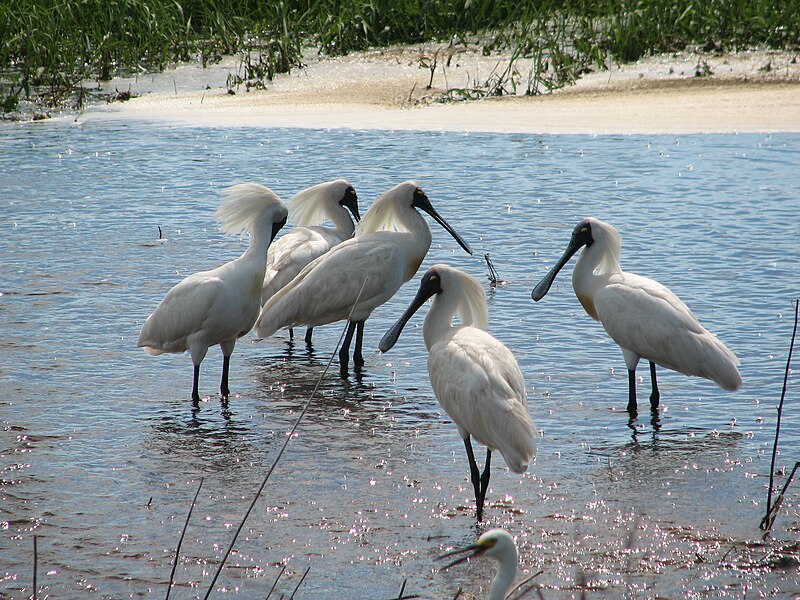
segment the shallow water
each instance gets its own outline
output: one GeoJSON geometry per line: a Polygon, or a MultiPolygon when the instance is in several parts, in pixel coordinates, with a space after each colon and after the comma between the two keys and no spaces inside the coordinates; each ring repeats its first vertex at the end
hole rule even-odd
{"type": "MultiPolygon", "coordinates": [[[[1,125],[0,130],[0,245],[5,267],[0,274],[0,472],[0,599],[31,596],[34,534],[37,538],[40,598],[164,596],[175,548],[200,479],[204,480],[183,543],[172,598],[203,597],[221,558],[291,427],[328,362],[343,328],[339,324],[315,329],[314,352],[280,334],[259,344],[244,337],[233,356],[230,385],[235,395],[225,407],[216,396],[221,358],[213,348],[203,364],[199,410],[190,406],[191,366],[188,356],[149,357],[135,347],[140,326],[170,287],[187,275],[237,257],[246,243],[220,235],[212,218],[220,188],[245,180],[267,184],[284,198],[320,181],[346,176],[359,192],[362,214],[377,195],[405,178],[418,180],[436,208],[476,250],[470,258],[432,221],[434,242],[419,274],[367,321],[367,361],[362,378],[339,379],[335,362],[245,525],[216,585],[234,597],[264,597],[285,564],[275,591],[290,595],[308,568],[297,598],[390,598],[404,592],[427,598],[484,597],[493,568],[489,561],[476,561],[441,574],[434,558],[453,545],[471,542],[485,528],[502,525],[517,535],[524,575],[533,575],[543,597],[790,597],[800,595],[798,481],[792,486],[770,539],[760,542],[775,425],[798,290],[800,201],[800,135],[568,136],[197,128],[96,121],[1,125]],[[390,353],[378,355],[377,341],[412,299],[424,268],[445,260],[486,281],[486,252],[507,284],[490,290],[490,331],[514,350],[527,381],[530,410],[539,430],[539,457],[524,477],[508,473],[497,457],[483,525],[477,528],[463,445],[429,388],[419,314],[390,353]],[[627,377],[620,351],[583,311],[571,290],[568,266],[543,302],[532,303],[529,291],[561,254],[578,219],[589,214],[616,224],[623,237],[623,268],[655,278],[673,289],[741,359],[744,389],[732,395],[707,382],[660,370],[662,409],[657,429],[646,415],[627,427],[627,377]]],[[[800,426],[793,375],[784,416],[778,467],[792,468],[800,444],[800,426]]],[[[640,365],[640,401],[646,406],[648,371],[640,365]]]]}

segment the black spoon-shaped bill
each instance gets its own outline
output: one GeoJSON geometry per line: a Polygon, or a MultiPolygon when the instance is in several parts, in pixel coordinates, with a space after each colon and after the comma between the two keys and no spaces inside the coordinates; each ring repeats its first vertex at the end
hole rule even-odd
{"type": "Polygon", "coordinates": [[[557,275],[564,266],[579,249],[585,245],[590,245],[593,241],[591,237],[591,227],[583,220],[575,229],[572,234],[569,245],[560,259],[554,266],[540,281],[533,289],[531,295],[532,299],[537,302],[543,298],[548,292],[552,285],[557,275]]]}
{"type": "Polygon", "coordinates": [[[472,255],[473,251],[470,247],[462,238],[445,220],[433,207],[425,194],[419,189],[415,194],[412,206],[426,212],[444,228],[459,244],[468,254],[472,255]]]}

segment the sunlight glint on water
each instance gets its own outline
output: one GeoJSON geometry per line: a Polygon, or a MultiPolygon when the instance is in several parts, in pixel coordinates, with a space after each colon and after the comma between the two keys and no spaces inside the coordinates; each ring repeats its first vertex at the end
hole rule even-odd
{"type": "MultiPolygon", "coordinates": [[[[486,281],[485,252],[508,284],[489,291],[491,332],[515,351],[527,382],[531,412],[540,431],[539,456],[526,476],[508,474],[498,456],[487,501],[485,526],[504,526],[517,535],[524,572],[538,576],[544,597],[559,597],[581,583],[620,594],[741,597],[743,589],[799,593],[797,568],[747,568],[763,513],[771,447],[800,268],[796,226],[800,219],[800,135],[629,136],[604,137],[186,128],[113,123],[44,123],[0,127],[0,250],[6,259],[0,277],[1,474],[0,597],[30,597],[33,534],[38,535],[39,582],[51,597],[146,597],[164,594],[175,546],[200,477],[206,478],[182,550],[176,597],[201,597],[242,516],[340,337],[340,324],[316,329],[314,353],[280,335],[259,344],[241,340],[232,360],[230,404],[223,408],[216,397],[221,357],[213,348],[204,362],[200,390],[209,400],[191,410],[191,364],[188,356],[149,357],[134,347],[142,323],[170,287],[190,272],[210,268],[237,256],[246,242],[221,237],[212,217],[220,188],[243,181],[263,182],[287,200],[302,187],[345,176],[359,192],[362,215],[377,195],[405,178],[418,181],[437,209],[476,250],[470,258],[431,220],[434,241],[424,265],[447,261],[486,281]],[[635,423],[636,436],[626,425],[627,380],[621,353],[573,297],[568,266],[542,303],[531,302],[530,290],[561,254],[578,219],[591,215],[615,224],[623,236],[623,267],[669,285],[741,359],[745,389],[732,395],[707,382],[660,371],[663,409],[657,434],[646,416],[635,423]]],[[[485,593],[494,566],[481,560],[447,573],[434,572],[436,556],[449,546],[473,541],[477,534],[463,445],[428,386],[420,313],[390,354],[377,355],[378,339],[413,297],[422,271],[366,323],[367,364],[363,378],[341,381],[334,366],[238,541],[219,583],[237,597],[265,596],[284,561],[288,566],[279,588],[288,595],[310,565],[301,597],[392,597],[408,578],[406,592],[432,598],[485,593]]],[[[789,393],[779,466],[793,465],[800,442],[800,418],[789,393]]],[[[776,523],[775,545],[798,538],[797,486],[776,523]]],[[[650,381],[640,364],[642,402],[650,381]]]]}

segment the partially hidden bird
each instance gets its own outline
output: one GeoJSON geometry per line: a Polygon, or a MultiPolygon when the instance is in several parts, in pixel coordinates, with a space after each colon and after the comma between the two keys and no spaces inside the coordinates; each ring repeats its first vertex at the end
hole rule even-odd
{"type": "Polygon", "coordinates": [[[484,532],[475,543],[449,552],[439,557],[440,560],[459,555],[463,555],[441,568],[442,571],[462,563],[472,558],[483,556],[491,557],[497,560],[499,567],[491,584],[487,600],[504,600],[510,589],[516,577],[518,566],[518,551],[512,535],[503,529],[497,528],[484,532]]]}
{"type": "Polygon", "coordinates": [[[453,236],[465,251],[472,255],[470,247],[433,207],[427,196],[415,182],[408,181],[399,184],[382,194],[369,208],[357,226],[354,238],[344,241],[308,265],[291,281],[264,304],[255,326],[257,337],[266,338],[281,328],[300,326],[313,327],[343,320],[350,320],[339,354],[340,376],[348,377],[349,349],[355,333],[353,360],[355,370],[360,370],[364,363],[362,352],[364,323],[373,310],[387,301],[415,274],[428,252],[432,238],[431,228],[417,210],[426,212],[453,236]]]}
{"type": "Polygon", "coordinates": [[[210,347],[219,344],[223,354],[223,363],[220,392],[224,399],[230,395],[228,380],[230,358],[237,340],[249,332],[259,314],[261,291],[266,265],[267,249],[275,235],[286,222],[289,208],[269,189],[256,183],[243,183],[222,190],[223,199],[215,213],[224,234],[235,235],[250,234],[249,246],[240,257],[212,270],[195,273],[187,277],[172,288],[143,325],[137,345],[150,354],[190,352],[194,367],[192,399],[195,404],[199,403],[199,381],[200,365],[210,347]]]}
{"type": "MultiPolygon", "coordinates": [[[[289,282],[308,264],[354,234],[355,226],[353,219],[360,220],[357,193],[346,179],[338,179],[316,185],[300,192],[289,201],[289,220],[295,227],[289,232],[284,234],[268,247],[266,272],[261,293],[262,305],[289,282]],[[326,219],[332,222],[333,227],[322,226],[326,219]]],[[[305,343],[311,345],[313,328],[306,330],[305,343]]]]}
{"type": "Polygon", "coordinates": [[[424,320],[423,337],[429,353],[427,363],[430,382],[438,401],[455,424],[465,445],[476,502],[477,520],[482,521],[484,502],[489,483],[492,452],[499,450],[511,471],[524,474],[536,454],[536,431],[528,410],[525,382],[515,357],[508,348],[487,332],[488,322],[488,307],[482,286],[475,278],[465,272],[445,264],[437,264],[428,269],[422,278],[417,295],[404,313],[382,338],[379,347],[382,352],[387,352],[395,345],[404,327],[415,312],[430,298],[435,298],[424,320]],[[472,437],[487,448],[484,470],[479,472],[471,441],[472,437]],[[458,324],[453,323],[454,316],[458,318],[458,324]]]}
{"type": "Polygon", "coordinates": [[[650,404],[653,412],[657,411],[660,399],[656,376],[656,365],[688,375],[712,380],[725,390],[736,391],[743,383],[738,368],[739,360],[717,337],[704,328],[686,305],[670,289],[651,279],[624,271],[620,267],[621,237],[615,226],[594,218],[584,218],[573,230],[569,244],[562,257],[534,288],[531,295],[534,301],[539,301],[546,295],[559,271],[579,249],[583,249],[573,271],[572,281],[575,294],[589,316],[600,322],[609,336],[621,348],[628,372],[629,389],[627,410],[632,417],[637,414],[636,382],[635,371],[640,358],[649,361],[651,380],[650,404]]]}

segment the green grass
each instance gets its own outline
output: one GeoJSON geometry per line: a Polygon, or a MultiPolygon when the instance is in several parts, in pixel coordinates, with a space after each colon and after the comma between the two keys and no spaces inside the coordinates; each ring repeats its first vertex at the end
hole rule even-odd
{"type": "Polygon", "coordinates": [[[246,79],[264,82],[299,65],[304,47],[332,56],[397,43],[411,43],[435,40],[453,44],[478,43],[486,53],[502,50],[512,57],[505,70],[475,92],[479,95],[516,93],[522,84],[525,93],[539,93],[571,83],[587,68],[601,67],[609,61],[630,62],[646,55],[690,48],[723,51],[760,47],[795,50],[800,46],[800,0],[769,1],[765,0],[608,0],[604,2],[544,0],[538,2],[503,0],[230,0],[0,0],[0,101],[5,109],[13,109],[21,98],[40,98],[55,106],[84,95],[75,93],[82,80],[106,80],[115,75],[162,68],[186,60],[216,61],[223,54],[246,51],[246,79]],[[528,68],[519,69],[519,61],[527,61],[528,68]]]}

